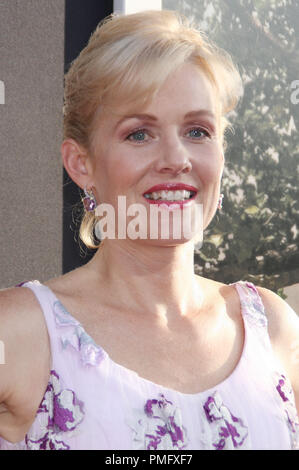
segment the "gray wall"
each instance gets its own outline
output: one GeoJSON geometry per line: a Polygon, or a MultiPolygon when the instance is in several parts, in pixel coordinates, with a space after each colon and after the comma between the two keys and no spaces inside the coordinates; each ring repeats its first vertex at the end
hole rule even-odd
{"type": "Polygon", "coordinates": [[[0,171],[1,176],[0,195],[1,199],[0,212],[1,233],[0,238],[0,288],[14,285],[24,280],[37,279],[43,281],[61,273],[62,269],[62,167],[60,153],[62,133],[63,76],[64,62],[64,0],[0,0],[0,80],[5,84],[5,104],[0,104],[0,171]]]}

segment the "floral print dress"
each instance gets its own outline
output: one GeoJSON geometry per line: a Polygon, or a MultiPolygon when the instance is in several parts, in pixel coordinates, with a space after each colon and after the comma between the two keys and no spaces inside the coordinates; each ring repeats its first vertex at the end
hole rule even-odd
{"type": "Polygon", "coordinates": [[[86,449],[123,450],[204,450],[281,449],[299,449],[299,423],[292,388],[284,372],[276,362],[272,351],[267,329],[267,320],[262,303],[256,288],[251,282],[241,281],[234,284],[240,297],[245,333],[245,342],[241,358],[233,372],[219,384],[208,390],[194,394],[186,394],[161,386],[141,377],[137,373],[118,364],[87,334],[81,324],[68,312],[50,289],[37,281],[30,281],[21,284],[34,292],[42,308],[50,338],[52,362],[48,385],[34,421],[23,441],[13,444],[0,438],[0,449],[55,450],[82,450],[86,449]]]}

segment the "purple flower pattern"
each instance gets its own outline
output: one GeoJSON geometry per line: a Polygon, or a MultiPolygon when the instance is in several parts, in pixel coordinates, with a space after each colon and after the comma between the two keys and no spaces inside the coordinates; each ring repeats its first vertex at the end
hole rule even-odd
{"type": "Polygon", "coordinates": [[[219,393],[215,392],[212,396],[209,396],[203,406],[206,417],[211,426],[212,426],[213,438],[212,446],[217,450],[223,450],[240,448],[244,444],[248,434],[248,430],[240,418],[234,417],[225,405],[224,405],[219,393]]]}
{"type": "Polygon", "coordinates": [[[135,416],[132,421],[126,423],[134,430],[134,436],[133,441],[136,449],[142,450],[169,450],[174,449],[179,450],[186,447],[186,432],[182,424],[181,413],[179,408],[175,407],[171,401],[167,400],[163,394],[159,394],[157,399],[148,399],[145,404],[143,412],[135,409],[135,416]]]}
{"type": "Polygon", "coordinates": [[[69,313],[64,307],[59,300],[54,302],[53,308],[56,324],[61,327],[65,327],[65,332],[60,335],[61,342],[63,349],[65,349],[70,346],[79,352],[81,360],[84,365],[91,365],[95,366],[100,364],[105,357],[105,353],[93,340],[85,331],[81,324],[73,317],[69,313]]]}
{"type": "MultiPolygon", "coordinates": [[[[39,425],[32,428],[20,444],[28,449],[47,449],[64,450],[69,449],[68,439],[80,431],[80,424],[84,418],[84,406],[72,390],[62,389],[58,374],[52,369],[47,389],[36,416],[39,425]]],[[[143,410],[133,410],[136,415],[127,422],[134,432],[133,442],[136,449],[157,450],[182,450],[188,445],[186,431],[182,424],[181,410],[168,400],[160,393],[157,398],[147,399],[143,410]]],[[[207,445],[217,450],[244,448],[248,446],[248,430],[240,418],[235,417],[224,404],[218,390],[203,403],[204,416],[211,432],[211,436],[207,445]]],[[[99,347],[85,331],[80,323],[68,313],[59,300],[53,306],[56,324],[62,328],[63,332],[60,336],[62,346],[64,350],[70,346],[79,352],[82,363],[86,365],[99,365],[107,354],[99,347]]],[[[277,373],[275,385],[281,399],[293,449],[299,449],[299,421],[291,386],[285,376],[277,373]]],[[[238,283],[244,286],[242,303],[253,326],[259,327],[256,331],[264,337],[263,331],[267,325],[267,319],[256,288],[252,283],[242,281],[238,283]]],[[[23,286],[24,282],[17,286],[23,286]]]]}
{"type": "Polygon", "coordinates": [[[299,419],[296,408],[294,396],[293,392],[292,387],[288,379],[282,374],[277,374],[277,382],[276,389],[282,401],[285,414],[286,421],[288,426],[291,442],[292,449],[296,449],[299,450],[299,419]]]}
{"type": "Polygon", "coordinates": [[[246,287],[246,289],[243,289],[243,296],[242,303],[245,305],[247,318],[251,320],[253,326],[258,326],[262,327],[263,334],[265,330],[263,329],[267,327],[267,318],[265,314],[264,308],[259,296],[257,289],[254,284],[244,281],[239,281],[238,284],[246,287]]]}
{"type": "Polygon", "coordinates": [[[43,399],[37,412],[36,419],[39,425],[33,428],[38,431],[29,430],[25,438],[25,442],[28,450],[67,450],[71,447],[64,441],[76,434],[79,425],[82,421],[84,417],[84,406],[82,402],[78,400],[73,391],[68,389],[62,389],[58,375],[53,369],[50,374],[50,379],[43,399]]]}

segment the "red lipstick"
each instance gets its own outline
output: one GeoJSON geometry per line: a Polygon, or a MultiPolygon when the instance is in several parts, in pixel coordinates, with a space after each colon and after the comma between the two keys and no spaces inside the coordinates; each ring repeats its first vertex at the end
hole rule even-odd
{"type": "Polygon", "coordinates": [[[148,189],[143,195],[149,204],[155,204],[161,206],[163,205],[169,209],[174,209],[179,207],[181,209],[187,205],[192,204],[197,194],[198,190],[193,186],[187,184],[181,183],[160,183],[148,189]],[[163,199],[150,199],[145,197],[145,194],[153,193],[154,192],[163,191],[167,191],[166,190],[170,191],[181,190],[191,191],[195,193],[188,199],[170,201],[163,199]]]}
{"type": "Polygon", "coordinates": [[[143,195],[149,193],[165,190],[183,190],[192,191],[197,193],[197,189],[194,187],[190,185],[182,183],[162,183],[154,186],[148,189],[143,195]]]}

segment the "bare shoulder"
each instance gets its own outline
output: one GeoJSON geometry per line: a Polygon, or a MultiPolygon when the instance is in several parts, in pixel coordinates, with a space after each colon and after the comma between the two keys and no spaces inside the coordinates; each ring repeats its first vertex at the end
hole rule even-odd
{"type": "Polygon", "coordinates": [[[266,288],[256,286],[258,292],[263,303],[268,321],[270,337],[274,343],[278,343],[282,341],[288,341],[292,338],[299,340],[299,318],[295,311],[278,295],[266,288]]]}
{"type": "Polygon", "coordinates": [[[50,370],[50,345],[46,326],[40,306],[34,295],[30,289],[21,287],[15,287],[0,290],[0,337],[3,353],[2,362],[0,366],[0,435],[6,439],[15,442],[21,438],[33,420],[47,384],[50,370]]]}
{"type": "Polygon", "coordinates": [[[47,331],[46,325],[42,314],[40,305],[32,291],[28,288],[24,287],[14,287],[0,290],[0,331],[7,341],[7,347],[11,348],[16,355],[20,348],[27,341],[31,341],[39,332],[38,337],[42,337],[40,341],[44,342],[47,331]]]}

